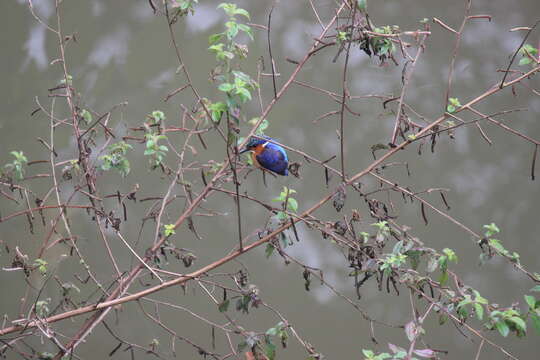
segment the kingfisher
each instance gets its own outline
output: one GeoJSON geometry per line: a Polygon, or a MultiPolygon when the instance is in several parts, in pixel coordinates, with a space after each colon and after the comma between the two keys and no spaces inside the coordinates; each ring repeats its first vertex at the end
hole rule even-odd
{"type": "Polygon", "coordinates": [[[279,145],[269,141],[276,141],[268,136],[261,136],[259,137],[251,137],[245,146],[239,153],[251,152],[253,163],[257,166],[271,171],[277,174],[285,176],[288,176],[288,158],[285,149],[279,145]]]}

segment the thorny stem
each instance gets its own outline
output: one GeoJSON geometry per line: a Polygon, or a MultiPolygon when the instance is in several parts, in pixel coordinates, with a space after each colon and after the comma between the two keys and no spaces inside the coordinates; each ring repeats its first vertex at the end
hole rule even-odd
{"type": "Polygon", "coordinates": [[[404,101],[405,93],[408,86],[413,73],[420,55],[424,50],[424,44],[427,39],[429,35],[425,34],[422,38],[418,44],[418,48],[414,59],[410,65],[405,65],[406,74],[403,81],[401,93],[399,99],[398,106],[396,112],[396,117],[393,131],[391,139],[390,144],[395,144],[398,133],[399,126],[400,126],[403,109],[403,105],[404,101]]]}
{"type": "Polygon", "coordinates": [[[342,94],[340,116],[340,154],[341,168],[342,180],[344,183],[346,179],[345,164],[345,144],[344,133],[345,111],[346,101],[348,97],[347,80],[347,72],[351,46],[355,27],[357,6],[353,6],[350,27],[349,40],[347,45],[347,49],[345,57],[345,62],[343,70],[342,81],[342,94]]]}

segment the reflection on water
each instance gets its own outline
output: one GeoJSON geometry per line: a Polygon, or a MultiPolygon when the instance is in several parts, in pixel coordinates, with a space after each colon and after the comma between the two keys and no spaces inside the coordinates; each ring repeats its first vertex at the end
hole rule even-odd
{"type": "MultiPolygon", "coordinates": [[[[44,20],[47,20],[54,12],[54,0],[45,0],[35,1],[35,0],[31,2],[33,6],[33,9],[36,15],[37,15],[44,20]]],[[[17,0],[17,2],[25,7],[27,7],[28,1],[26,0],[17,0]]]]}
{"type": "MultiPolygon", "coordinates": [[[[24,49],[27,53],[22,66],[22,70],[24,71],[30,63],[34,63],[39,70],[45,70],[49,61],[46,53],[45,46],[46,36],[50,34],[43,25],[36,23],[32,24],[26,41],[24,45],[24,49]]],[[[33,2],[33,8],[36,15],[46,22],[48,21],[50,16],[54,13],[54,5],[53,0],[45,0],[41,1],[33,2]]],[[[27,1],[25,0],[16,0],[22,5],[26,7],[27,1]]]]}
{"type": "Polygon", "coordinates": [[[208,31],[224,18],[220,12],[216,11],[215,4],[200,3],[202,4],[198,5],[195,14],[186,18],[186,29],[191,33],[199,33],[208,31]]]}
{"type": "Polygon", "coordinates": [[[133,4],[132,4],[130,8],[133,19],[140,23],[145,23],[151,21],[151,20],[156,18],[152,12],[153,11],[148,11],[148,4],[147,4],[143,2],[138,2],[133,4]]]}
{"type": "Polygon", "coordinates": [[[26,50],[27,54],[22,66],[23,72],[27,67],[27,66],[33,62],[39,70],[45,70],[48,64],[48,60],[45,48],[45,43],[47,30],[40,24],[32,26],[28,35],[28,39],[24,45],[24,49],[26,50]]]}
{"type": "MultiPolygon", "coordinates": [[[[320,238],[311,232],[303,231],[299,231],[299,236],[303,241],[300,243],[295,243],[287,252],[302,263],[317,269],[324,269],[324,280],[333,285],[337,291],[346,291],[351,284],[343,280],[343,271],[341,267],[343,263],[343,254],[334,251],[331,245],[327,243],[321,243],[320,238]]],[[[329,289],[325,287],[313,286],[312,293],[320,303],[326,303],[335,299],[335,294],[329,289]]],[[[313,280],[314,285],[319,281],[313,280]]]]}
{"type": "Polygon", "coordinates": [[[121,26],[111,33],[105,35],[96,41],[95,45],[88,58],[88,64],[95,65],[100,68],[104,67],[112,63],[118,66],[125,64],[128,51],[128,46],[130,38],[130,30],[125,26],[121,26]]]}
{"type": "Polygon", "coordinates": [[[162,89],[171,82],[171,79],[173,79],[175,74],[175,69],[171,68],[171,69],[164,70],[157,75],[157,76],[153,78],[148,81],[148,86],[153,89],[155,90],[160,89],[162,89]]]}
{"type": "Polygon", "coordinates": [[[452,183],[455,184],[455,190],[463,194],[467,194],[468,200],[468,205],[472,208],[476,208],[485,206],[487,200],[493,196],[494,187],[509,184],[510,177],[514,170],[515,165],[515,161],[510,158],[503,163],[493,164],[482,164],[475,160],[467,160],[460,166],[459,170],[454,173],[451,178],[452,183]],[[485,186],[489,184],[492,186],[485,186]]]}
{"type": "Polygon", "coordinates": [[[98,0],[94,0],[91,4],[92,11],[92,15],[96,17],[103,15],[105,10],[105,6],[102,1],[98,0]]]}

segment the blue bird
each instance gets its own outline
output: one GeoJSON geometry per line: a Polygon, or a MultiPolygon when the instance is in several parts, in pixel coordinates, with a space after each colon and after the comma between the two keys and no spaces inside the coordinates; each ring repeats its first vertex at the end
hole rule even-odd
{"type": "Polygon", "coordinates": [[[279,175],[288,176],[288,159],[287,154],[284,148],[267,140],[274,141],[274,139],[264,136],[260,137],[252,137],[247,143],[240,153],[251,152],[253,163],[257,166],[271,171],[279,175]]]}

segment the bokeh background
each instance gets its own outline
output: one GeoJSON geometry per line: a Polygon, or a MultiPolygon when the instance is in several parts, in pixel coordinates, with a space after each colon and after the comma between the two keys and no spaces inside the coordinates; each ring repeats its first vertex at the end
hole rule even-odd
{"type": "MultiPolygon", "coordinates": [[[[163,110],[170,124],[179,124],[181,102],[189,108],[194,105],[191,95],[181,94],[164,104],[166,94],[184,84],[170,40],[165,18],[154,16],[147,1],[94,1],[74,0],[63,3],[63,33],[76,35],[77,42],[69,44],[66,56],[74,83],[87,107],[103,113],[122,101],[129,104],[114,113],[110,123],[119,134],[125,134],[128,127],[139,126],[151,110],[163,110]]],[[[385,175],[416,190],[437,187],[448,188],[451,214],[479,233],[483,224],[494,222],[503,230],[500,237],[507,249],[518,252],[526,269],[539,272],[540,196],[539,183],[530,179],[533,145],[490,124],[483,125],[494,145],[487,144],[475,128],[458,128],[454,141],[442,136],[433,154],[426,148],[420,157],[412,146],[394,159],[409,162],[411,177],[401,168],[390,169],[385,175]]],[[[49,65],[57,56],[57,39],[32,17],[24,0],[0,2],[1,43],[0,86],[0,163],[10,162],[9,151],[22,149],[30,160],[48,159],[48,154],[35,138],[49,136],[49,120],[42,114],[30,116],[36,105],[36,96],[45,107],[51,106],[47,90],[57,85],[62,76],[58,65],[49,65]]],[[[261,289],[261,297],[283,313],[308,342],[329,359],[360,358],[362,347],[387,352],[386,342],[408,346],[404,330],[375,326],[378,347],[370,341],[369,324],[350,305],[314,281],[310,293],[304,290],[301,267],[287,266],[277,257],[265,260],[263,248],[243,256],[241,262],[250,269],[250,281],[261,289]]],[[[492,20],[474,20],[468,23],[457,60],[452,95],[464,103],[496,84],[524,33],[508,31],[513,27],[530,26],[540,18],[540,3],[535,0],[474,0],[471,14],[491,14],[492,20]]],[[[396,195],[395,201],[400,221],[430,247],[455,249],[460,261],[453,269],[490,301],[509,307],[534,285],[506,262],[496,258],[479,267],[479,249],[469,235],[445,220],[428,212],[429,226],[423,224],[418,204],[405,206],[396,195]]],[[[336,103],[311,90],[294,85],[270,114],[267,134],[323,160],[339,153],[336,117],[313,123],[322,113],[338,109],[336,103]]],[[[454,36],[434,23],[408,89],[405,100],[428,119],[436,119],[443,111],[449,62],[454,44],[454,36]]],[[[194,14],[181,19],[174,28],[184,60],[202,96],[217,100],[220,95],[208,78],[216,60],[207,50],[207,36],[220,31],[225,18],[216,1],[201,0],[194,14]]],[[[300,59],[321,30],[307,1],[280,1],[272,15],[272,43],[281,85],[295,67],[284,58],[300,59]]],[[[364,99],[350,105],[362,116],[347,118],[347,173],[359,172],[372,161],[371,145],[389,142],[395,116],[376,99],[364,99]]],[[[231,198],[217,194],[205,205],[226,215],[221,217],[194,219],[201,241],[188,231],[178,231],[176,245],[194,250],[198,257],[195,268],[218,258],[237,241],[234,204],[231,198]]],[[[398,25],[405,30],[417,30],[421,19],[437,17],[458,29],[464,13],[464,1],[387,0],[368,3],[371,20],[378,25],[398,25]]],[[[302,241],[288,250],[308,265],[324,269],[326,280],[349,297],[355,297],[352,279],[347,276],[346,259],[333,245],[301,226],[299,230],[302,241]]],[[[302,162],[301,178],[268,178],[266,187],[259,174],[252,173],[241,186],[265,202],[278,195],[283,185],[296,189],[301,210],[310,207],[326,192],[323,171],[290,153],[291,160],[302,162]]],[[[349,71],[350,92],[355,95],[399,94],[402,66],[382,66],[359,50],[353,48],[349,71]]],[[[533,138],[540,139],[540,97],[519,85],[514,96],[507,90],[481,103],[477,108],[486,113],[519,108],[529,109],[504,116],[504,122],[533,138]]],[[[375,320],[402,325],[411,319],[406,290],[399,296],[379,291],[373,281],[363,286],[360,304],[375,320]]],[[[104,193],[129,190],[136,183],[143,184],[141,197],[165,193],[168,183],[149,170],[140,145],[130,156],[133,172],[125,179],[109,173],[100,182],[104,193]]],[[[108,316],[107,322],[130,341],[148,345],[154,337],[162,339],[161,348],[166,354],[169,336],[138,313],[136,304],[128,304],[108,316]]],[[[112,268],[92,221],[83,212],[71,214],[82,251],[103,282],[111,281],[112,268]]],[[[341,94],[342,57],[334,64],[335,47],[316,56],[305,67],[298,79],[341,94]]],[[[450,323],[439,328],[434,317],[425,325],[429,329],[428,346],[450,351],[448,358],[473,358],[478,340],[464,337],[450,323]]],[[[0,313],[16,318],[26,285],[21,272],[0,272],[0,313]]],[[[199,287],[188,287],[186,292],[175,287],[155,296],[191,308],[220,323],[225,321],[214,305],[204,299],[199,287]]],[[[34,235],[29,233],[24,217],[0,224],[0,241],[35,253],[43,237],[38,224],[34,235]]],[[[161,314],[170,327],[210,348],[212,329],[182,312],[164,310],[161,314]]],[[[103,359],[118,343],[100,326],[77,351],[82,358],[103,359]]],[[[494,332],[485,334],[521,359],[537,358],[538,336],[532,328],[526,339],[504,339],[494,332]]],[[[78,282],[71,274],[83,274],[76,259],[62,257],[66,250],[59,247],[46,258],[63,281],[78,282]]],[[[278,322],[271,312],[253,309],[249,315],[232,312],[249,330],[264,331],[278,322]]],[[[255,75],[260,56],[268,66],[266,33],[257,29],[244,70],[255,75]]],[[[244,233],[263,228],[268,215],[262,208],[243,201],[244,233]]],[[[266,24],[271,2],[238,1],[238,5],[250,11],[254,23],[266,24]]],[[[73,158],[76,149],[67,132],[58,131],[55,145],[60,160],[73,158]]],[[[200,153],[197,159],[223,161],[224,147],[218,136],[208,136],[209,150],[200,153]]],[[[371,221],[362,199],[350,190],[344,211],[359,209],[364,216],[362,230],[369,231],[371,221]]],[[[56,22],[53,0],[34,0],[35,11],[51,25],[56,22]]],[[[278,359],[299,359],[306,355],[292,339],[290,348],[278,352],[278,359]]],[[[137,240],[141,222],[123,223],[122,232],[132,243],[137,240]]],[[[121,243],[112,244],[121,265],[127,267],[133,259],[121,243]]],[[[335,6],[333,1],[314,1],[325,21],[329,19],[335,6]]],[[[60,334],[71,335],[82,319],[55,324],[60,334]]],[[[152,225],[144,229],[137,247],[141,254],[152,239],[152,225]]],[[[179,358],[198,358],[195,350],[184,344],[176,344],[179,358]]],[[[329,204],[316,213],[329,222],[339,218],[329,204]]],[[[485,344],[480,359],[503,358],[502,354],[485,344]]],[[[0,212],[5,215],[20,209],[1,197],[0,212]]],[[[130,220],[144,217],[145,204],[137,204],[131,209],[130,220]]],[[[256,100],[244,109],[248,120],[261,112],[256,100]]],[[[58,300],[60,291],[54,283],[41,296],[58,300]]],[[[267,77],[262,85],[266,103],[271,99],[271,82],[267,77]]],[[[35,191],[45,193],[49,187],[43,180],[32,180],[35,191]]],[[[0,264],[8,268],[13,255],[0,250],[0,264]]],[[[226,339],[218,334],[216,348],[225,353],[226,339]]],[[[531,34],[529,42],[538,47],[539,30],[531,34]]],[[[57,116],[65,115],[66,107],[57,100],[57,116]]],[[[30,173],[47,172],[47,166],[35,165],[30,173]]],[[[129,359],[129,352],[118,351],[114,358],[129,359]]],[[[43,281],[36,275],[30,279],[38,289],[43,281]]],[[[540,82],[536,77],[527,83],[538,90],[540,82]]],[[[375,185],[373,178],[361,179],[366,187],[375,185]]],[[[180,264],[170,264],[172,271],[186,271],[180,264]]],[[[234,271],[240,264],[228,264],[223,270],[234,271]]],[[[54,351],[54,347],[46,343],[42,351],[54,351]]],[[[174,206],[170,211],[170,220],[175,216],[174,206]]]]}

